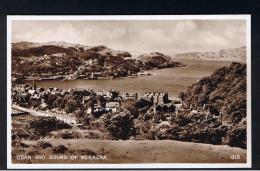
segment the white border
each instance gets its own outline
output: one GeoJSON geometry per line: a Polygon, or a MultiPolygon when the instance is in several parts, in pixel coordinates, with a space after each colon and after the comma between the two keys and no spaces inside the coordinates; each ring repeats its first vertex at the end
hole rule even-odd
{"type": "Polygon", "coordinates": [[[131,15],[125,16],[121,15],[79,16],[36,16],[9,15],[7,18],[7,169],[31,169],[35,168],[48,169],[74,169],[78,168],[83,169],[92,169],[105,168],[109,169],[114,168],[181,168],[250,168],[252,167],[251,130],[251,63],[251,15],[148,15],[131,15]],[[72,163],[64,164],[13,164],[11,161],[11,40],[12,32],[11,34],[12,22],[14,20],[192,20],[190,19],[203,20],[246,20],[247,34],[247,77],[247,163],[240,164],[232,163],[220,163],[216,164],[200,163],[169,163],[125,164],[70,164],[72,163]]]}

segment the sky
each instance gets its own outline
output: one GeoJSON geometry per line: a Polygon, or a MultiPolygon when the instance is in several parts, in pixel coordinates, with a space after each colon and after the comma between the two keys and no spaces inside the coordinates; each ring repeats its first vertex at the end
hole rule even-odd
{"type": "Polygon", "coordinates": [[[59,20],[55,21],[51,20],[12,20],[12,42],[16,42],[25,41],[43,43],[54,41],[64,41],[69,43],[73,43],[91,46],[100,45],[104,45],[110,48],[118,50],[124,50],[136,54],[148,53],[154,51],[158,51],[167,54],[172,54],[185,52],[208,51],[216,51],[220,49],[236,48],[246,45],[246,20],[160,20],[162,21],[154,20],[138,21],[122,20],[118,21],[112,20],[111,21],[107,20],[59,20]]]}

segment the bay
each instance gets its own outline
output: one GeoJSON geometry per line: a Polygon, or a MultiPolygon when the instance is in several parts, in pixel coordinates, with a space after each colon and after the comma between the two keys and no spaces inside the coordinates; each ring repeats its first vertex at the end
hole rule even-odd
{"type": "Polygon", "coordinates": [[[103,80],[64,80],[66,81],[58,80],[42,80],[36,82],[38,86],[46,88],[51,87],[57,87],[62,89],[79,88],[88,89],[92,89],[96,91],[101,90],[105,90],[112,89],[120,91],[121,93],[132,92],[136,92],[141,95],[147,92],[168,92],[170,98],[174,98],[178,96],[180,92],[185,90],[189,86],[195,83],[203,77],[211,75],[215,70],[223,66],[227,66],[232,63],[230,61],[210,60],[200,60],[182,59],[178,59],[174,61],[182,62],[187,65],[184,67],[150,70],[149,72],[152,76],[140,76],[136,78],[123,78],[103,80]]]}

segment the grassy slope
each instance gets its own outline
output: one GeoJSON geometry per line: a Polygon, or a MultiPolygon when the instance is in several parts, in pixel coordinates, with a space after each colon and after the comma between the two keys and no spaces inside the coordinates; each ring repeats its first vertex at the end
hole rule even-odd
{"type": "MultiPolygon", "coordinates": [[[[61,144],[65,145],[69,150],[90,149],[96,153],[101,155],[105,154],[108,160],[78,160],[74,161],[68,160],[33,160],[30,162],[37,163],[95,163],[242,163],[246,162],[246,150],[238,148],[232,148],[227,146],[223,146],[204,144],[184,142],[180,142],[171,140],[150,140],[136,141],[132,140],[122,141],[98,140],[78,139],[79,140],[72,139],[68,140],[58,139],[55,140],[53,139],[44,140],[50,142],[54,146],[61,144]],[[240,160],[232,160],[230,156],[234,154],[239,154],[241,158],[240,160]]],[[[26,144],[36,144],[36,141],[27,141],[26,144]]],[[[78,153],[75,153],[76,156],[78,153]]]]}

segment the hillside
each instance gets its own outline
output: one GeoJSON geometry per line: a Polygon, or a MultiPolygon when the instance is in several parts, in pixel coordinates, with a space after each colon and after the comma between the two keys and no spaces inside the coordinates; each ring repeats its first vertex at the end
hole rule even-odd
{"type": "Polygon", "coordinates": [[[246,118],[247,114],[246,111],[247,107],[246,90],[246,64],[242,64],[233,62],[229,67],[224,67],[219,69],[214,72],[211,76],[203,78],[199,81],[188,88],[185,92],[180,95],[183,100],[184,106],[188,107],[192,106],[195,110],[197,107],[201,107],[205,104],[209,110],[209,114],[220,118],[219,123],[220,124],[228,127],[226,134],[227,136],[231,136],[234,138],[232,141],[228,140],[230,145],[234,145],[246,148],[246,118]]]}
{"type": "Polygon", "coordinates": [[[193,59],[198,59],[215,60],[225,60],[232,61],[245,62],[246,60],[246,47],[239,47],[241,48],[226,49],[222,49],[216,52],[193,52],[183,53],[179,53],[175,55],[174,54],[174,58],[178,58],[193,59]]]}
{"type": "Polygon", "coordinates": [[[127,163],[167,163],[246,163],[246,150],[224,146],[195,143],[181,142],[170,140],[155,140],[151,141],[147,140],[138,141],[130,140],[122,141],[100,140],[78,139],[44,139],[41,141],[26,141],[13,143],[12,153],[17,154],[23,153],[32,155],[32,160],[17,160],[13,154],[12,159],[14,163],[108,163],[112,164],[127,163]],[[65,155],[69,156],[73,155],[77,155],[78,159],[74,160],[66,159],[47,160],[49,155],[65,155]],[[81,156],[91,156],[89,155],[106,156],[106,160],[99,159],[91,160],[85,158],[81,159],[81,156]],[[46,160],[35,160],[34,155],[46,155],[46,160]],[[231,158],[233,154],[239,155],[240,159],[232,160],[231,158]],[[58,148],[60,153],[56,153],[58,148]]]}
{"type": "Polygon", "coordinates": [[[184,66],[179,62],[170,61],[169,57],[165,58],[165,55],[156,52],[154,56],[143,63],[143,59],[138,59],[132,58],[132,56],[129,52],[112,49],[102,45],[96,46],[87,46],[76,44],[72,44],[64,42],[33,43],[31,42],[19,42],[17,43],[12,43],[12,70],[14,77],[23,79],[24,78],[33,76],[35,77],[42,78],[48,75],[49,79],[56,79],[56,78],[68,80],[75,79],[94,79],[111,78],[133,76],[137,76],[137,73],[143,70],[149,70],[155,68],[162,68],[177,67],[184,66]]]}
{"type": "Polygon", "coordinates": [[[175,62],[171,61],[171,60],[170,56],[165,55],[159,52],[150,52],[152,53],[143,54],[137,57],[138,61],[139,60],[146,65],[155,68],[162,68],[178,66],[182,66],[182,64],[180,63],[175,62]]]}
{"type": "Polygon", "coordinates": [[[37,56],[50,55],[60,53],[64,53],[68,55],[74,54],[81,55],[87,54],[90,53],[97,53],[101,55],[121,56],[122,57],[131,57],[131,54],[127,52],[123,51],[113,50],[104,46],[88,46],[77,44],[72,44],[64,42],[51,42],[43,43],[23,42],[18,42],[16,43],[12,43],[12,56],[15,57],[26,57],[37,56]]]}
{"type": "Polygon", "coordinates": [[[202,78],[198,83],[194,84],[190,87],[187,90],[184,94],[184,105],[188,106],[193,105],[197,107],[198,106],[202,107],[204,103],[212,106],[210,110],[212,113],[218,115],[221,111],[225,119],[230,123],[242,121],[240,120],[246,116],[246,65],[238,63],[233,63],[228,67],[224,67],[217,70],[209,77],[202,78]]]}

